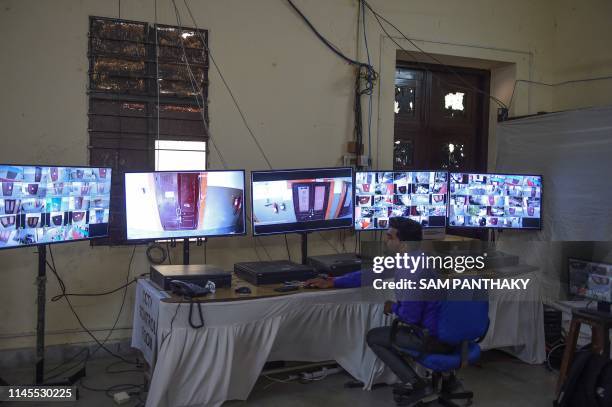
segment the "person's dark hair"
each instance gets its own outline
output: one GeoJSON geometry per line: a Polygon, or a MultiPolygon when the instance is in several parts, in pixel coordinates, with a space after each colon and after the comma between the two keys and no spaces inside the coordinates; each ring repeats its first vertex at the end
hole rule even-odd
{"type": "Polygon", "coordinates": [[[400,241],[422,241],[422,227],[420,223],[408,218],[398,217],[393,217],[389,219],[389,227],[397,230],[397,235],[400,241]]]}

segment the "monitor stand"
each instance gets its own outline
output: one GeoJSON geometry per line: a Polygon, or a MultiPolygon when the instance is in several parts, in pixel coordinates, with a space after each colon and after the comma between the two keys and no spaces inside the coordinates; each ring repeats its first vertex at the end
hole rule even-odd
{"type": "MultiPolygon", "coordinates": [[[[190,238],[183,238],[183,260],[182,265],[190,265],[190,242],[191,244],[190,238]]],[[[196,244],[198,247],[206,244],[205,238],[197,237],[196,240],[196,244]]],[[[176,247],[176,240],[172,239],[172,247],[176,247]]],[[[204,246],[205,253],[204,258],[206,264],[206,246],[204,246]]]]}
{"type": "Polygon", "coordinates": [[[301,253],[302,251],[301,264],[303,265],[307,265],[307,261],[308,253],[307,255],[308,249],[308,232],[301,232],[301,253]]]}
{"type": "Polygon", "coordinates": [[[189,265],[190,245],[190,243],[189,238],[185,238],[183,241],[183,264],[185,265],[189,265]]]}
{"type": "MultiPolygon", "coordinates": [[[[64,381],[60,381],[49,383],[45,383],[44,376],[45,354],[45,343],[46,291],[46,276],[47,260],[46,253],[47,249],[45,245],[38,245],[38,266],[37,289],[37,316],[36,339],[36,362],[34,383],[37,385],[55,385],[57,386],[74,384],[77,380],[86,375],[85,366],[64,381]]],[[[4,382],[0,377],[0,383],[4,382]]]]}

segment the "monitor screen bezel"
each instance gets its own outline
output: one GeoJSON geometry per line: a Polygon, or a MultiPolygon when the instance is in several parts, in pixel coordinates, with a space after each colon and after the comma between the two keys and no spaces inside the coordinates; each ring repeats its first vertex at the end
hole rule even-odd
{"type": "Polygon", "coordinates": [[[597,261],[574,257],[567,257],[566,273],[567,279],[567,286],[566,284],[568,298],[577,298],[589,301],[609,303],[609,302],[603,300],[580,295],[571,292],[570,284],[571,280],[570,261],[577,261],[589,263],[602,264],[608,266],[612,266],[612,263],[607,262],[603,261],[597,261]]]}
{"type": "Polygon", "coordinates": [[[29,167],[58,168],[68,168],[103,169],[110,170],[111,174],[110,180],[111,182],[111,188],[108,195],[109,201],[109,220],[107,224],[106,233],[99,236],[53,242],[22,244],[14,246],[10,246],[0,247],[0,250],[6,250],[24,248],[38,246],[55,245],[67,243],[89,241],[97,239],[107,238],[111,235],[109,233],[110,227],[110,203],[112,200],[112,182],[114,170],[113,167],[84,165],[51,165],[45,164],[41,165],[37,164],[34,165],[28,164],[0,163],[0,166],[29,167]]]}
{"type": "Polygon", "coordinates": [[[245,204],[246,200],[246,191],[247,187],[246,182],[246,173],[245,169],[221,169],[199,170],[175,170],[153,171],[126,171],[124,174],[124,186],[123,190],[125,221],[125,241],[134,242],[172,241],[190,239],[205,239],[221,237],[240,236],[244,236],[247,234],[246,211],[245,204]],[[149,238],[134,238],[130,239],[128,236],[127,201],[126,197],[125,178],[128,174],[145,174],[168,173],[201,173],[203,172],[242,172],[244,189],[243,190],[242,218],[244,227],[242,232],[238,233],[208,235],[204,234],[195,236],[193,235],[167,237],[149,238]]]}
{"type": "MultiPolygon", "coordinates": [[[[396,173],[403,172],[407,173],[418,172],[443,172],[447,173],[447,191],[449,192],[450,185],[450,172],[447,170],[436,170],[428,169],[424,170],[418,169],[420,170],[366,170],[354,171],[353,200],[354,209],[353,210],[353,228],[355,232],[372,232],[388,230],[388,228],[357,229],[355,225],[355,218],[356,188],[356,181],[357,173],[368,173],[389,172],[396,173]]],[[[431,226],[423,227],[423,229],[431,230],[438,229],[445,229],[448,225],[448,216],[450,193],[448,192],[447,193],[445,204],[446,211],[444,216],[445,220],[445,226],[431,226]]],[[[407,219],[409,217],[402,217],[407,219]]]]}
{"type": "Polygon", "coordinates": [[[455,171],[449,171],[448,183],[448,190],[449,192],[447,208],[447,228],[455,230],[461,229],[472,230],[484,229],[499,230],[504,230],[537,231],[541,231],[543,227],[544,199],[544,179],[543,175],[539,174],[504,173],[494,172],[455,171]],[[541,181],[541,195],[540,218],[539,227],[535,228],[527,227],[514,228],[506,227],[480,226],[467,226],[463,225],[459,226],[450,225],[450,202],[451,194],[450,190],[452,174],[465,174],[488,175],[517,176],[529,176],[540,177],[541,181]]]}
{"type": "Polygon", "coordinates": [[[251,183],[250,187],[251,203],[251,230],[253,236],[265,236],[294,233],[307,233],[321,231],[345,229],[349,229],[354,227],[354,205],[355,171],[353,167],[323,167],[321,168],[305,168],[262,170],[251,171],[251,183]],[[353,209],[351,207],[351,225],[343,226],[335,226],[324,228],[308,228],[296,230],[279,231],[259,233],[256,233],[253,212],[253,175],[259,173],[274,173],[308,171],[320,171],[322,170],[350,170],[352,183],[352,197],[351,195],[353,209]]]}

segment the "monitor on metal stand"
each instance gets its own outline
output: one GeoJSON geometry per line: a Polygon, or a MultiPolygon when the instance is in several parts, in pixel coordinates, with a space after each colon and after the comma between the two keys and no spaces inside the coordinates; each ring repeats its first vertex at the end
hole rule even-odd
{"type": "Polygon", "coordinates": [[[302,264],[306,264],[308,245],[308,232],[348,228],[353,226],[353,169],[349,167],[334,168],[291,169],[283,170],[253,171],[251,174],[252,226],[254,236],[288,233],[297,233],[301,234],[302,264]]]}
{"type": "Polygon", "coordinates": [[[60,385],[72,384],[85,374],[84,367],[67,380],[53,383],[45,383],[44,376],[45,354],[45,341],[46,269],[48,263],[46,257],[46,245],[51,244],[104,237],[108,235],[111,181],[111,168],[28,165],[5,164],[0,166],[0,249],[10,249],[28,246],[38,246],[37,307],[36,352],[35,384],[60,385]]]}

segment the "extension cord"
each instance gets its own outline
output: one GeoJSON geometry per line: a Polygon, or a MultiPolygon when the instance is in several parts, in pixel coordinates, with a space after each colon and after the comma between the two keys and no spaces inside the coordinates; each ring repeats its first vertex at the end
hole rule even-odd
{"type": "Polygon", "coordinates": [[[340,367],[332,368],[328,368],[330,369],[324,367],[324,368],[318,371],[307,373],[305,372],[301,374],[302,379],[309,380],[313,380],[328,376],[334,374],[340,373],[344,370],[340,367]]]}
{"type": "Polygon", "coordinates": [[[113,397],[115,404],[120,405],[128,403],[130,401],[130,397],[128,393],[124,391],[123,392],[119,392],[114,394],[113,397]]]}

